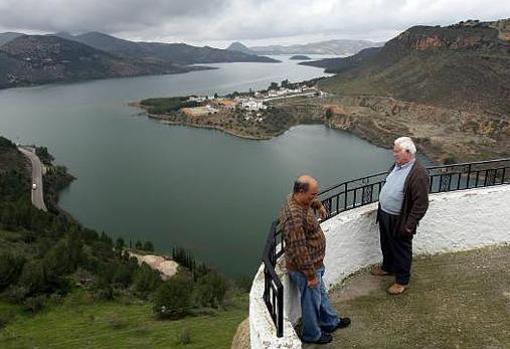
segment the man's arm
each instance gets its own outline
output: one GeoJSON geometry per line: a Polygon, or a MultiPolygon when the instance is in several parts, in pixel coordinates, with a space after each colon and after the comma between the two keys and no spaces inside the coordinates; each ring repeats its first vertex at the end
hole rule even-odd
{"type": "Polygon", "coordinates": [[[417,177],[415,182],[411,183],[410,187],[412,204],[406,221],[405,228],[406,232],[410,233],[414,233],[416,230],[418,222],[422,219],[428,209],[429,201],[428,197],[429,177],[425,170],[422,170],[417,177]]]}
{"type": "Polygon", "coordinates": [[[319,199],[315,199],[311,204],[312,209],[313,209],[319,212],[319,215],[321,219],[325,219],[327,217],[328,213],[327,209],[324,206],[319,199]]]}

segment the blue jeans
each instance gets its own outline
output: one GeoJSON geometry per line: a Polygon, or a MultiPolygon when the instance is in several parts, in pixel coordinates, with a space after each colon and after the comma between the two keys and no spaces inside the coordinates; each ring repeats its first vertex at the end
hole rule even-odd
{"type": "Polygon", "coordinates": [[[321,336],[323,332],[330,332],[336,327],[339,322],[339,318],[336,312],[331,305],[322,279],[325,269],[323,267],[316,270],[316,278],[318,282],[317,286],[313,288],[307,287],[307,278],[303,273],[295,271],[289,271],[290,278],[300,291],[301,299],[302,320],[303,324],[302,341],[312,342],[318,340],[321,336]]]}

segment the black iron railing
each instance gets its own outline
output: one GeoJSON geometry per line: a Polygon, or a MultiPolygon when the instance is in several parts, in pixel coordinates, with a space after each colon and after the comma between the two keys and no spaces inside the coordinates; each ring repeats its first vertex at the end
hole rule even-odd
{"type": "MultiPolygon", "coordinates": [[[[453,191],[507,184],[510,184],[510,158],[496,160],[428,167],[429,175],[429,193],[435,193],[453,191]]],[[[382,172],[376,174],[338,184],[324,190],[319,194],[319,198],[328,211],[328,215],[323,221],[335,216],[342,212],[378,201],[380,192],[388,172],[382,172]]],[[[278,337],[283,337],[283,296],[284,288],[275,270],[278,259],[284,252],[283,234],[278,229],[278,222],[274,221],[271,225],[263,255],[265,288],[263,298],[276,327],[276,333],[278,337]]]]}

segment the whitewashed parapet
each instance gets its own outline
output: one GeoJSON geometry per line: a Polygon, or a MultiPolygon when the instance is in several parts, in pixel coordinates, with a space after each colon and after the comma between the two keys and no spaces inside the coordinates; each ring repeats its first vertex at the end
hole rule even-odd
{"type": "MultiPolygon", "coordinates": [[[[414,254],[433,254],[466,250],[492,245],[510,243],[510,185],[498,186],[435,194],[430,194],[430,207],[419,227],[413,243],[414,254]]],[[[321,224],[326,236],[327,244],[325,263],[326,267],[325,282],[328,288],[343,281],[346,277],[362,268],[380,262],[379,235],[376,219],[377,202],[375,203],[342,213],[321,224]]],[[[262,298],[264,286],[263,266],[261,266],[255,276],[250,294],[250,331],[251,347],[255,349],[278,348],[301,348],[301,343],[292,326],[300,316],[299,294],[285,274],[279,271],[284,288],[284,337],[277,339],[274,325],[262,298]]]]}

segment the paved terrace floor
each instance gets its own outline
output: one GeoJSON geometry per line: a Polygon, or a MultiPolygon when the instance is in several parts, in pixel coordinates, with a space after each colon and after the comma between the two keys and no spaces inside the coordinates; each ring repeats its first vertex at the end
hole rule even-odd
{"type": "Polygon", "coordinates": [[[347,280],[342,287],[334,290],[330,293],[332,303],[342,316],[350,316],[353,322],[350,328],[335,331],[333,343],[326,345],[307,345],[303,348],[363,348],[372,349],[387,348],[396,349],[421,348],[440,349],[444,348],[477,349],[510,349],[510,245],[473,251],[414,258],[411,286],[404,295],[395,297],[386,294],[385,289],[393,282],[391,277],[376,277],[369,275],[367,270],[362,271],[347,280]]]}

